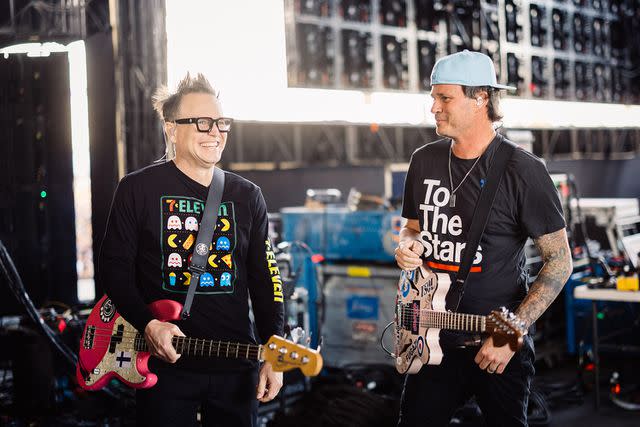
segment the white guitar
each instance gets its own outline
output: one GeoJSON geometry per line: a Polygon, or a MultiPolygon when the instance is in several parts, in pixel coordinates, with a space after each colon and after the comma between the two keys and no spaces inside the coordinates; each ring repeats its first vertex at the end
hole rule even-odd
{"type": "Polygon", "coordinates": [[[395,324],[395,341],[396,369],[401,373],[417,373],[423,365],[439,365],[444,355],[440,342],[440,333],[442,329],[491,335],[496,346],[508,344],[513,351],[517,351],[523,344],[523,336],[526,332],[521,321],[504,307],[486,316],[449,312],[445,308],[447,294],[452,283],[449,274],[432,272],[424,261],[422,266],[411,272],[403,271],[400,277],[396,301],[395,324]]]}

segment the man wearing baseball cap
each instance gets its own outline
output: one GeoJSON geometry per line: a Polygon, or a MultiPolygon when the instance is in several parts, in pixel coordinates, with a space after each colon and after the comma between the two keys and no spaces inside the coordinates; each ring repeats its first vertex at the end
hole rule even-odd
{"type": "MultiPolygon", "coordinates": [[[[557,191],[542,161],[532,154],[516,147],[505,168],[463,292],[456,288],[456,278],[476,204],[491,169],[494,155],[501,144],[513,144],[497,132],[496,123],[502,119],[499,102],[499,90],[512,90],[516,88],[498,84],[493,63],[485,54],[466,50],[438,59],[431,74],[432,112],[435,116],[436,132],[442,139],[426,144],[413,153],[405,183],[402,215],[407,221],[400,234],[400,242],[396,252],[397,265],[404,270],[414,270],[425,262],[432,271],[450,274],[452,284],[447,299],[446,310],[484,315],[502,306],[507,307],[529,328],[556,298],[572,271],[572,266],[563,213],[557,191]],[[525,269],[524,244],[529,237],[534,240],[544,263],[535,281],[529,286],[525,269]]],[[[532,338],[525,334],[522,349],[514,353],[508,345],[497,346],[489,336],[473,347],[473,336],[440,334],[443,357],[440,365],[425,365],[417,374],[407,375],[403,392],[399,426],[447,426],[453,413],[471,396],[475,397],[489,426],[526,426],[529,388],[534,372],[534,352],[532,338]]]]}

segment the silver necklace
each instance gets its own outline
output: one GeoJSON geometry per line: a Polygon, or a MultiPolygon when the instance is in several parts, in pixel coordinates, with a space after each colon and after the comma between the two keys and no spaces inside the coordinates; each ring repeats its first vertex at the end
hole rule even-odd
{"type": "Polygon", "coordinates": [[[482,156],[480,155],[476,160],[471,167],[464,176],[458,185],[454,189],[453,186],[451,167],[451,162],[452,148],[453,140],[450,144],[448,163],[449,180],[451,193],[450,196],[449,207],[455,207],[456,203],[456,197],[455,193],[461,186],[465,181],[472,171],[482,156]]]}

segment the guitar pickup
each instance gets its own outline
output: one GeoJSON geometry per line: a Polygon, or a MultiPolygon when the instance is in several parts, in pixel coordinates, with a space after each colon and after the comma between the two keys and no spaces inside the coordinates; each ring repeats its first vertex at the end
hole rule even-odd
{"type": "Polygon", "coordinates": [[[121,325],[118,325],[116,329],[116,333],[111,336],[109,346],[109,353],[115,353],[116,349],[116,346],[122,342],[124,329],[124,325],[120,324],[121,325]]]}
{"type": "Polygon", "coordinates": [[[409,315],[407,319],[410,323],[407,328],[409,329],[413,335],[419,334],[420,320],[420,300],[414,300],[409,306],[409,315]]]}
{"type": "Polygon", "coordinates": [[[95,326],[88,326],[85,333],[83,341],[83,348],[86,349],[92,349],[93,347],[95,335],[95,326]]]}

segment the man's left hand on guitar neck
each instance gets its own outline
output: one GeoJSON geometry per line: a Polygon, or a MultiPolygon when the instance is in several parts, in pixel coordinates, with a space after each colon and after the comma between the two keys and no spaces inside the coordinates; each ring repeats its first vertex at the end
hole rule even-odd
{"type": "Polygon", "coordinates": [[[511,350],[508,344],[498,347],[494,346],[492,337],[490,335],[484,342],[477,354],[474,360],[478,364],[479,368],[486,371],[491,374],[495,373],[498,374],[502,374],[507,365],[515,353],[515,352],[511,350]]]}

